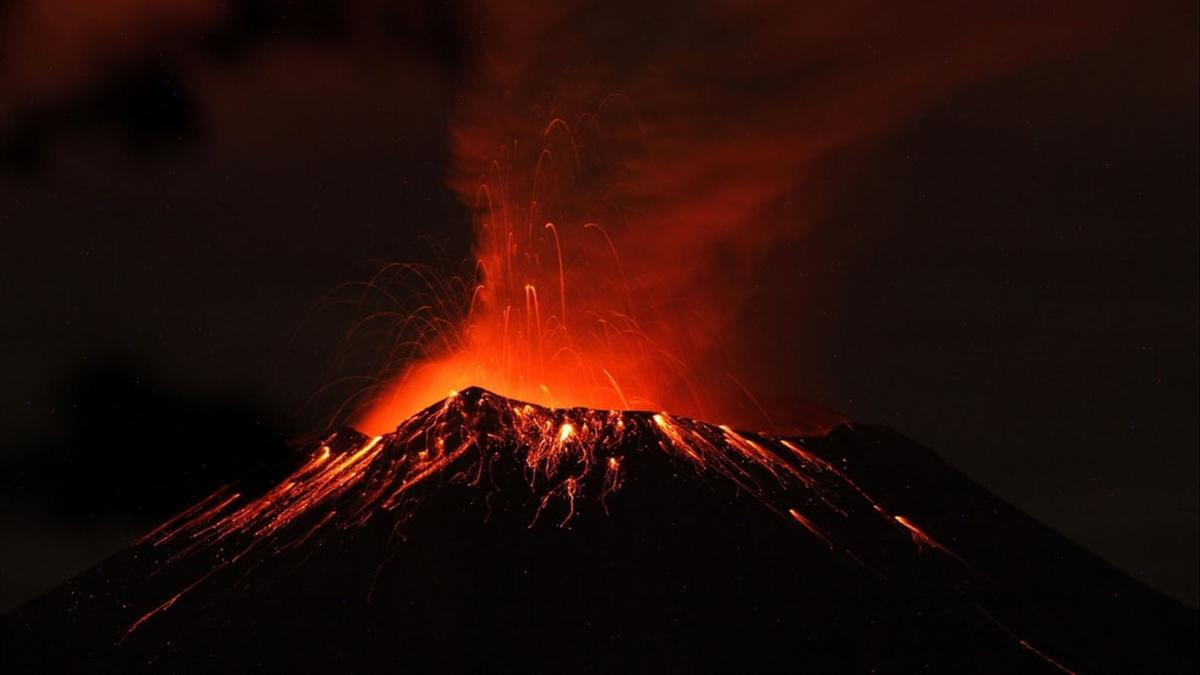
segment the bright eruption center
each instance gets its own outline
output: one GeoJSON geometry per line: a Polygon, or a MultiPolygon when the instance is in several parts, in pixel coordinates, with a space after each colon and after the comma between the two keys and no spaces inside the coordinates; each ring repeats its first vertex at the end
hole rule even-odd
{"type": "Polygon", "coordinates": [[[606,200],[603,187],[612,181],[612,167],[600,166],[585,150],[602,143],[595,134],[578,134],[561,119],[553,119],[536,139],[537,153],[519,153],[517,144],[478,181],[470,201],[475,215],[474,270],[468,278],[440,286],[435,296],[404,319],[398,343],[407,358],[354,424],[369,434],[383,433],[451,391],[478,385],[506,396],[551,407],[668,409],[693,415],[708,414],[693,375],[695,334],[704,330],[701,321],[678,321],[666,316],[669,304],[655,297],[655,270],[627,270],[606,228],[608,220],[620,225],[620,216],[606,200]]]}

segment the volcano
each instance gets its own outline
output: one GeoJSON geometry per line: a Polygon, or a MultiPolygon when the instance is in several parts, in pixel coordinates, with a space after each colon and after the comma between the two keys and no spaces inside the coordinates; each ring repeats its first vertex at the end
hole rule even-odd
{"type": "Polygon", "coordinates": [[[888,428],[845,423],[820,436],[788,438],[740,431],[661,413],[535,406],[475,388],[456,392],[379,437],[342,428],[297,450],[293,463],[225,487],[95,568],[3,617],[3,672],[644,672],[1196,672],[1198,613],[1143,586],[986,491],[924,448],[888,428]]]}

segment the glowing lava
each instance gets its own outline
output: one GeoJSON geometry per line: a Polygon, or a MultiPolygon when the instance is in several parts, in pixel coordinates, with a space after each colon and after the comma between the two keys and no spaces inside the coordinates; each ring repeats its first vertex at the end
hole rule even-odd
{"type": "MultiPolygon", "coordinates": [[[[182,595],[209,576],[256,550],[280,551],[296,547],[325,530],[357,528],[373,517],[391,513],[400,526],[419,502],[421,488],[449,480],[487,489],[489,473],[516,464],[524,475],[537,505],[530,515],[530,526],[552,511],[555,525],[566,526],[581,509],[598,506],[607,511],[607,502],[626,483],[627,453],[662,453],[698,473],[723,477],[776,513],[790,516],[805,532],[832,548],[835,543],[818,522],[834,523],[852,512],[865,512],[907,533],[915,528],[906,518],[890,515],[838,469],[804,450],[801,441],[748,433],[662,413],[574,408],[550,408],[501,397],[480,388],[467,388],[403,421],[392,433],[368,437],[351,430],[339,430],[313,444],[306,461],[261,496],[248,498],[231,488],[224,488],[151,532],[139,543],[171,551],[165,560],[168,565],[203,551],[221,550],[207,574],[133,623],[130,632],[150,617],[171,607],[182,595]]],[[[917,543],[950,553],[925,535],[917,543]]]]}
{"type": "Polygon", "coordinates": [[[433,295],[400,322],[398,341],[403,355],[395,376],[377,391],[354,426],[370,433],[382,433],[452,390],[477,386],[550,407],[645,408],[705,413],[704,396],[694,382],[688,332],[704,329],[699,322],[648,320],[661,317],[667,303],[651,294],[654,272],[645,270],[627,276],[620,254],[599,218],[597,186],[607,181],[585,149],[601,131],[595,115],[582,117],[593,133],[583,138],[562,118],[552,118],[531,142],[500,149],[505,159],[495,162],[477,184],[471,206],[476,218],[473,274],[450,283],[427,284],[433,295]]]}
{"type": "MultiPolygon", "coordinates": [[[[523,476],[532,500],[509,494],[507,504],[530,503],[529,526],[568,526],[582,511],[597,510],[607,513],[635,467],[670,466],[688,470],[701,479],[717,477],[755,499],[805,536],[879,574],[854,552],[864,539],[840,541],[839,533],[848,532],[904,542],[915,555],[937,555],[953,576],[974,573],[958,556],[906,516],[893,512],[871,497],[844,472],[807,449],[803,439],[744,432],[665,413],[583,408],[552,408],[509,399],[472,386],[406,419],[391,433],[369,437],[349,429],[339,430],[312,444],[304,461],[292,472],[259,496],[247,497],[231,486],[219,491],[148,534],[140,543],[169,566],[190,558],[201,561],[202,574],[132,622],[125,637],[222,570],[240,561],[278,555],[335,530],[355,530],[374,518],[386,518],[398,532],[429,492],[451,482],[477,489],[490,499],[501,474],[523,476]]],[[[980,612],[1032,654],[1059,665],[980,608],[980,612]]]]}

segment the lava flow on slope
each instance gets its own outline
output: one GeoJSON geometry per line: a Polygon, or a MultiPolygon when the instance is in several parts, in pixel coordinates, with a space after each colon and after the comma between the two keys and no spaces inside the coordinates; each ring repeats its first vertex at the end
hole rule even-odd
{"type": "Polygon", "coordinates": [[[844,424],[823,435],[802,438],[750,433],[662,413],[537,406],[472,387],[450,395],[378,437],[343,428],[309,445],[274,478],[230,484],[151,532],[133,547],[3,618],[5,672],[36,669],[81,672],[371,672],[479,670],[697,672],[1024,672],[1189,671],[1194,667],[1196,614],[1140,585],[964,478],[929,451],[884,428],[844,424]]]}
{"type": "MultiPolygon", "coordinates": [[[[832,549],[837,520],[863,513],[912,539],[914,545],[957,557],[903,515],[889,513],[833,464],[804,449],[802,441],[741,432],[729,428],[660,413],[579,408],[549,408],[505,398],[477,387],[450,396],[404,421],[391,434],[369,437],[350,429],[336,431],[311,446],[305,462],[264,494],[248,498],[232,486],[220,490],[150,533],[140,542],[156,549],[179,543],[164,565],[207,551],[217,550],[206,576],[234,563],[259,547],[275,551],[298,547],[324,530],[357,528],[374,516],[394,512],[398,529],[427,486],[453,481],[486,491],[498,485],[495,474],[520,473],[528,485],[531,527],[544,517],[560,527],[568,525],[579,509],[603,509],[647,453],[665,453],[693,470],[721,477],[832,549]]],[[[165,600],[130,626],[129,632],[171,606],[201,579],[165,600]]]]}

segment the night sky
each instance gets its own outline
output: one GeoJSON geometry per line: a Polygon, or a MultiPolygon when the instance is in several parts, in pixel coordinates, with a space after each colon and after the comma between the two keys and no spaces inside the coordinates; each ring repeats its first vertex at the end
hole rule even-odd
{"type": "Polygon", "coordinates": [[[768,180],[773,188],[754,216],[772,224],[752,246],[729,244],[718,227],[689,229],[670,188],[650,203],[714,250],[736,249],[730,260],[703,258],[704,277],[720,277],[738,302],[721,304],[737,336],[727,346],[747,385],[775,409],[812,399],[855,419],[888,425],[931,447],[978,482],[1152,587],[1197,606],[1199,277],[1196,4],[1067,5],[1044,17],[1033,8],[929,11],[915,18],[867,2],[827,22],[785,14],[813,28],[781,51],[762,35],[767,18],[725,22],[626,3],[556,10],[551,18],[493,17],[459,3],[113,2],[86,11],[69,3],[14,0],[0,5],[0,301],[4,383],[0,393],[0,470],[4,471],[0,608],[5,610],[94,563],[211,483],[253,462],[218,449],[228,435],[259,437],[266,454],[323,429],[356,384],[339,380],[334,357],[354,313],[321,302],[338,284],[365,279],[388,261],[420,262],[453,272],[471,252],[471,221],[455,189],[460,124],[490,97],[519,109],[575,72],[642,102],[645,124],[669,127],[662,148],[689,147],[659,164],[706,162],[735,188],[768,180]],[[549,54],[494,55],[541,30],[549,54]],[[489,80],[496,58],[519,87],[489,80]],[[892,51],[922,55],[891,71],[892,51]],[[761,175],[718,152],[754,158],[761,175]],[[775,122],[795,135],[754,133],[775,122]]]}

